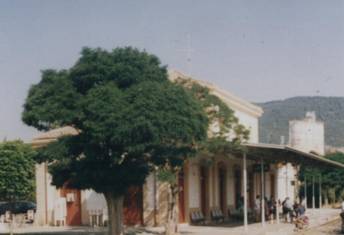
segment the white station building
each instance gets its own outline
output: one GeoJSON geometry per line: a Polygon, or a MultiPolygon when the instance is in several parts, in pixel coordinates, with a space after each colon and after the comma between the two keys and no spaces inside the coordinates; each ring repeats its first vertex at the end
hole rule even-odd
{"type": "MultiPolygon", "coordinates": [[[[200,212],[206,220],[212,220],[213,211],[220,211],[226,218],[242,212],[245,224],[247,225],[249,215],[254,205],[254,200],[257,195],[282,201],[287,197],[297,200],[299,184],[297,177],[298,166],[303,163],[343,167],[343,165],[326,160],[311,152],[323,153],[319,149],[310,147],[300,148],[303,144],[303,129],[309,130],[309,126],[295,121],[291,123],[291,140],[290,145],[275,145],[259,143],[259,119],[263,112],[261,108],[222,89],[209,83],[192,79],[210,90],[210,92],[218,97],[233,110],[240,123],[250,130],[249,142],[242,145],[248,150],[244,153],[230,153],[225,156],[217,156],[211,159],[199,156],[186,162],[178,181],[181,189],[178,200],[179,214],[180,223],[192,223],[192,214],[200,212]]],[[[51,177],[48,172],[46,163],[36,166],[37,208],[36,223],[41,225],[50,224],[81,225],[100,224],[107,219],[106,205],[103,195],[98,194],[91,190],[57,189],[51,185],[51,177]]],[[[130,189],[124,203],[124,218],[126,224],[160,225],[165,223],[168,198],[167,190],[165,185],[157,181],[155,175],[151,174],[142,187],[130,189]]],[[[42,147],[64,135],[74,135],[78,133],[71,127],[65,127],[44,133],[33,139],[32,145],[37,148],[42,147]]],[[[191,79],[180,72],[170,71],[169,74],[171,81],[178,78],[191,79]]],[[[322,138],[323,132],[317,129],[306,134],[318,141],[322,138]]],[[[313,116],[308,114],[306,122],[314,123],[313,116]]]]}

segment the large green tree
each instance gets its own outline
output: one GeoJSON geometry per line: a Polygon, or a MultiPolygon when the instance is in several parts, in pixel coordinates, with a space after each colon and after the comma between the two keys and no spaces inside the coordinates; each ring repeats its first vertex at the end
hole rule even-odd
{"type": "Polygon", "coordinates": [[[0,144],[0,201],[9,201],[14,202],[20,200],[32,200],[34,193],[34,159],[35,153],[29,145],[25,144],[21,141],[6,141],[1,143],[0,144]]]}
{"type": "Polygon", "coordinates": [[[161,65],[159,60],[156,56],[128,47],[126,48],[117,48],[109,52],[101,49],[94,49],[86,48],[82,50],[81,56],[74,66],[69,69],[60,71],[48,70],[43,71],[41,82],[31,87],[24,107],[23,122],[40,130],[47,130],[66,125],[74,127],[80,133],[75,136],[66,136],[50,144],[39,152],[39,160],[49,162],[49,170],[53,177],[52,183],[59,187],[72,187],[82,189],[92,189],[99,193],[103,193],[107,202],[109,214],[109,232],[116,235],[123,234],[122,219],[123,196],[129,187],[142,185],[153,166],[169,165],[173,167],[181,164],[187,156],[195,152],[198,143],[206,138],[208,120],[201,106],[194,97],[182,87],[168,81],[166,67],[161,65]]]}

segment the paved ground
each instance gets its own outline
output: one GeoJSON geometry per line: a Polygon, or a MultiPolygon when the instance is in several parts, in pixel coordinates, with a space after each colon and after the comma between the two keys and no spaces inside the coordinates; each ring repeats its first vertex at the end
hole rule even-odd
{"type": "MultiPolygon", "coordinates": [[[[258,223],[256,224],[250,224],[247,232],[245,232],[243,226],[236,224],[225,224],[213,226],[192,226],[184,224],[180,226],[181,235],[239,235],[243,234],[256,235],[295,235],[294,229],[294,225],[284,223],[276,224],[271,224],[267,223],[265,227],[258,223]]],[[[308,210],[307,213],[310,219],[310,229],[296,234],[313,235],[338,234],[341,225],[338,221],[340,210],[336,209],[322,209],[320,210],[308,210]],[[337,219],[334,223],[333,221],[337,219]]],[[[96,234],[98,235],[106,233],[106,229],[102,228],[78,227],[38,227],[25,225],[15,229],[15,233],[22,234],[47,234],[51,235],[55,234],[64,235],[70,234],[74,235],[79,234],[86,235],[96,234]]],[[[127,234],[147,235],[162,234],[164,228],[127,228],[127,234]]],[[[0,224],[0,233],[6,233],[9,231],[5,228],[1,228],[0,224]]]]}

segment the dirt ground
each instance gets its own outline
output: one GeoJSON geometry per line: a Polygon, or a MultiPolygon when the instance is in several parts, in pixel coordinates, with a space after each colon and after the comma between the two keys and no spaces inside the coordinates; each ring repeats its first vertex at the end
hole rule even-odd
{"type": "Polygon", "coordinates": [[[341,222],[340,220],[337,220],[330,222],[318,227],[313,228],[303,232],[294,233],[296,234],[301,235],[337,235],[342,234],[341,231],[341,222]]]}

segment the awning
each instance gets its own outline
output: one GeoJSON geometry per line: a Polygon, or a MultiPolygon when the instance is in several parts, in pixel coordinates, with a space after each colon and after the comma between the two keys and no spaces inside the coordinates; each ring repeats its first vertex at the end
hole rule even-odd
{"type": "Polygon", "coordinates": [[[331,167],[344,168],[344,164],[339,163],[325,158],[325,157],[310,153],[304,152],[300,150],[286,145],[264,144],[258,143],[260,144],[254,144],[248,143],[242,145],[246,150],[247,159],[252,160],[258,160],[262,159],[265,161],[273,163],[287,163],[287,162],[295,164],[307,164],[311,166],[320,167],[331,167]]]}

